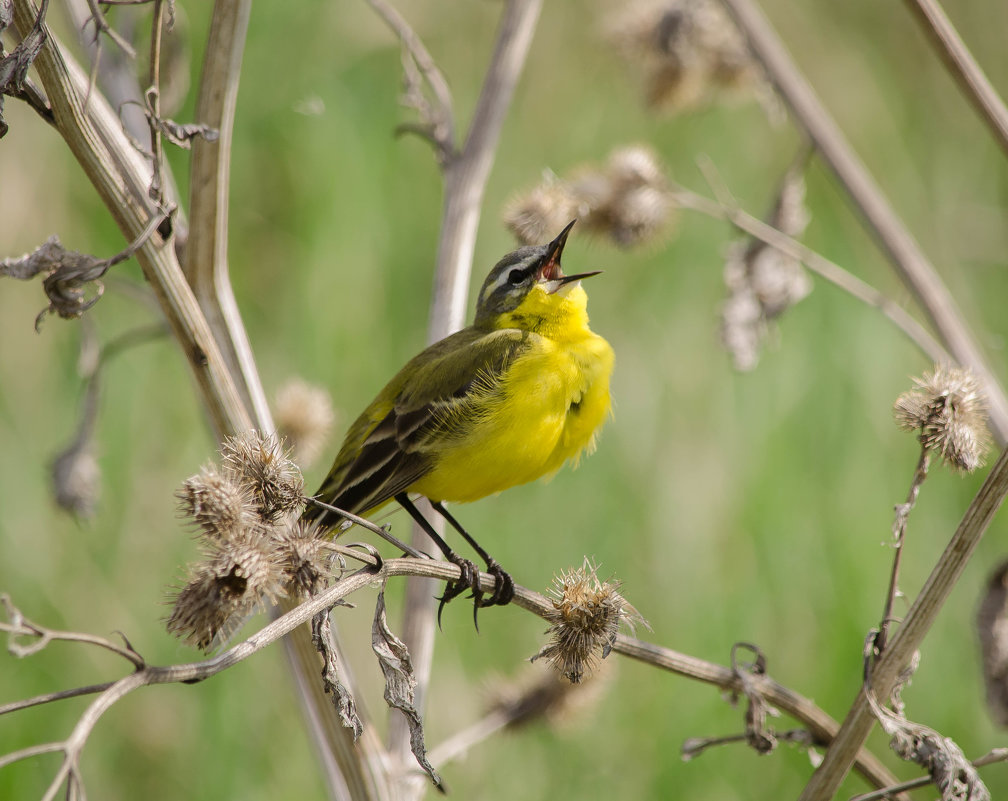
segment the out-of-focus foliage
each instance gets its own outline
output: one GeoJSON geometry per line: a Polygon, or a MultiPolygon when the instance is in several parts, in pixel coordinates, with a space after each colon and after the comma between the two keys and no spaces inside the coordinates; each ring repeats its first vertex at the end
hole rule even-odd
{"type": "MultiPolygon", "coordinates": [[[[654,640],[723,663],[736,640],[758,642],[774,675],[840,717],[857,692],[862,638],[881,613],[891,551],[887,546],[893,508],[909,487],[918,445],[892,423],[892,402],[928,364],[880,315],[821,284],[779,322],[779,338],[752,373],[736,374],[717,340],[726,226],[683,213],[674,238],[642,250],[620,250],[575,230],[564,259],[571,270],[606,269],[589,287],[592,323],[615,347],[614,416],[596,451],[578,470],[456,510],[459,517],[521,584],[545,590],[555,573],[594,559],[653,627],[654,640]]],[[[364,4],[261,4],[254,5],[233,146],[230,260],[238,297],[270,396],[295,373],[332,390],[338,420],[348,421],[424,340],[441,194],[436,166],[423,141],[392,136],[401,121],[399,47],[364,4]]],[[[173,492],[215,449],[183,359],[166,339],[123,354],[106,368],[94,449],[104,482],[95,517],[81,525],[56,510],[48,494],[49,463],[71,438],[83,392],[76,368],[82,324],[49,317],[37,336],[32,323],[46,301],[38,284],[0,282],[0,584],[27,614],[50,625],[105,634],[120,629],[150,661],[164,663],[198,657],[164,631],[164,598],[196,547],[175,517],[173,492]]],[[[999,375],[1005,375],[1008,168],[901,5],[862,0],[797,5],[775,0],[767,8],[796,58],[952,287],[999,375]]],[[[647,143],[684,185],[705,189],[695,158],[706,153],[743,206],[762,214],[800,142],[787,124],[772,126],[758,103],[701,109],[681,117],[655,116],[642,103],[643,90],[602,35],[609,3],[547,4],[502,140],[481,223],[474,282],[513,244],[499,214],[514,193],[538,183],[545,168],[561,175],[626,143],[647,143]]],[[[804,754],[786,747],[765,758],[730,745],[683,764],[677,751],[685,738],[742,730],[742,716],[715,692],[637,665],[619,662],[596,706],[572,726],[506,735],[442,770],[449,789],[460,798],[677,798],[757,801],[795,796],[812,769],[804,754]]],[[[107,799],[322,798],[323,789],[277,647],[201,686],[148,688],[118,705],[100,724],[83,758],[91,795],[107,799]]],[[[110,257],[125,245],[55,133],[10,99],[5,112],[11,130],[0,144],[0,257],[28,252],[55,232],[68,248],[110,257]]],[[[953,738],[971,758],[1004,741],[986,715],[972,618],[987,572],[1005,553],[1005,525],[998,520],[924,645],[922,666],[905,694],[908,715],[953,738]]],[[[487,611],[478,636],[462,603],[446,608],[427,723],[431,746],[481,713],[488,675],[515,674],[542,644],[544,624],[511,607],[487,611]]],[[[498,4],[425,1],[402,6],[449,78],[462,121],[469,119],[492,40],[498,4]]],[[[808,177],[808,243],[901,300],[907,300],[823,168],[814,162],[808,177]]],[[[915,594],[981,480],[935,469],[911,518],[901,585],[915,594]]],[[[85,648],[60,644],[22,663],[3,656],[1,701],[106,679],[127,667],[85,648]]],[[[1008,75],[1008,7],[987,0],[948,11],[991,76],[1008,75]]],[[[66,736],[84,702],[77,700],[0,719],[0,751],[66,736]]],[[[150,320],[148,308],[110,287],[88,316],[102,340],[150,320]]],[[[342,635],[359,647],[370,707],[380,708],[379,671],[369,657],[370,603],[335,614],[342,635]]],[[[0,798],[36,798],[56,767],[54,756],[0,771],[0,798]]],[[[207,9],[187,4],[196,71],[207,9]]],[[[1008,768],[993,765],[982,772],[995,798],[1008,793],[1008,768]]],[[[389,623],[396,629],[399,586],[389,587],[389,623]]],[[[140,270],[129,262],[111,273],[136,280],[140,270]]],[[[324,456],[305,479],[312,485],[328,467],[324,456]]],[[[186,153],[171,156],[183,182],[186,153]]],[[[408,529],[405,514],[390,519],[399,534],[408,529]]],[[[191,117],[192,97],[175,118],[191,117]]]]}

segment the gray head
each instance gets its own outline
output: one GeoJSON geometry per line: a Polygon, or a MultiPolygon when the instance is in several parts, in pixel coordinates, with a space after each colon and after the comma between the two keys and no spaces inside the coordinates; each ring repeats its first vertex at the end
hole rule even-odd
{"type": "Polygon", "coordinates": [[[516,309],[536,285],[540,286],[548,293],[553,294],[565,284],[598,274],[597,271],[568,276],[564,275],[561,268],[561,257],[568,235],[576,220],[569,223],[552,242],[544,245],[522,247],[503,257],[492,269],[483,284],[478,297],[474,324],[488,322],[499,315],[516,309]]]}

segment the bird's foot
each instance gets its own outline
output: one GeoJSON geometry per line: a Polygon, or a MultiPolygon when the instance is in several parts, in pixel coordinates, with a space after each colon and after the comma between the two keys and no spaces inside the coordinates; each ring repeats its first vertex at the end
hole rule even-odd
{"type": "Polygon", "coordinates": [[[438,625],[441,626],[441,613],[446,604],[463,593],[467,589],[471,590],[470,596],[473,600],[473,614],[474,626],[478,632],[478,610],[488,606],[508,604],[514,598],[514,582],[510,575],[494,560],[488,560],[487,570],[495,579],[494,592],[486,599],[479,585],[479,570],[473,562],[460,557],[453,553],[446,558],[460,568],[461,574],[459,579],[447,585],[443,594],[439,597],[438,618],[438,625]]]}
{"type": "Polygon", "coordinates": [[[454,553],[446,555],[446,559],[460,568],[460,578],[447,584],[442,595],[437,598],[439,604],[437,613],[438,625],[441,629],[441,618],[443,609],[446,604],[467,590],[472,589],[474,598],[479,592],[479,571],[476,565],[471,561],[463,558],[454,553]]]}
{"type": "Polygon", "coordinates": [[[505,605],[511,602],[514,596],[514,582],[511,576],[494,560],[490,559],[487,565],[487,570],[495,579],[495,588],[489,599],[483,601],[480,597],[478,605],[482,606],[505,605]]]}

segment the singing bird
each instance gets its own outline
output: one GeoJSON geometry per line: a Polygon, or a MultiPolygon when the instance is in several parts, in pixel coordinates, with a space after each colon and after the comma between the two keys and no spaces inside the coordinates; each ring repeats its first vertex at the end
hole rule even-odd
{"type": "MultiPolygon", "coordinates": [[[[474,608],[510,602],[514,582],[445,509],[442,502],[469,502],[554,473],[566,462],[594,449],[596,433],[610,412],[609,382],[615,356],[607,341],[590,330],[582,281],[601,271],[564,275],[560,259],[573,221],[550,244],[519,248],[495,264],[479,291],[474,323],[428,347],[404,366],[352,424],[330,470],[314,498],[339,509],[365,517],[394,499],[424,528],[449,560],[460,566],[463,578],[445,588],[438,615],[446,602],[468,588],[473,590],[474,608]],[[497,581],[488,601],[480,593],[475,565],[454,553],[409,499],[411,495],[424,497],[475,549],[497,581]]],[[[329,528],[344,520],[337,512],[310,504],[304,516],[329,528]]]]}

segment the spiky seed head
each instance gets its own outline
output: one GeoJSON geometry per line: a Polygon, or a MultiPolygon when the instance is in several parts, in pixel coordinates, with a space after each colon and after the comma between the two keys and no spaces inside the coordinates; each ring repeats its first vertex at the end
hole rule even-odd
{"type": "Polygon", "coordinates": [[[728,92],[757,91],[764,81],[749,52],[741,35],[717,0],[640,0],[621,6],[610,18],[608,25],[610,38],[628,63],[642,74],[645,85],[645,94],[649,107],[673,112],[692,108],[722,97],[728,92]]]}
{"type": "Polygon", "coordinates": [[[303,486],[304,482],[301,472],[291,459],[276,435],[264,436],[253,429],[227,439],[220,450],[224,465],[252,490],[253,497],[263,521],[275,522],[284,515],[296,513],[304,504],[303,486]]]}
{"type": "Polygon", "coordinates": [[[295,378],[287,382],[277,393],[275,401],[275,418],[278,434],[290,447],[302,466],[311,465],[323,449],[335,420],[335,416],[330,395],[323,388],[311,385],[300,379],[295,378]]]}
{"type": "MultiPolygon", "coordinates": [[[[721,309],[720,335],[723,345],[731,356],[736,369],[742,371],[752,370],[757,366],[762,346],[774,329],[773,321],[809,294],[813,287],[812,279],[799,261],[764,243],[753,240],[744,240],[733,244],[727,250],[723,276],[728,295],[721,309]]],[[[803,174],[806,159],[800,157],[784,177],[768,222],[791,237],[799,237],[808,223],[809,215],[804,204],[805,186],[803,174]]]]}
{"type": "Polygon", "coordinates": [[[583,215],[578,206],[578,201],[570,186],[551,174],[547,174],[542,183],[526,194],[516,197],[504,209],[504,223],[521,245],[536,245],[550,238],[568,222],[583,215]]]}
{"type": "Polygon", "coordinates": [[[232,472],[220,473],[214,465],[207,465],[201,469],[200,473],[185,480],[176,494],[180,514],[197,527],[203,536],[210,540],[235,538],[257,523],[259,515],[250,489],[238,481],[232,472]]]}
{"type": "Polygon", "coordinates": [[[597,575],[597,565],[586,559],[581,567],[558,575],[550,592],[554,609],[547,618],[551,624],[548,633],[551,642],[533,658],[546,657],[552,666],[572,683],[577,683],[596,670],[600,661],[610,654],[621,621],[644,622],[636,610],[619,594],[619,582],[601,582],[597,575]]]}
{"type": "Polygon", "coordinates": [[[276,558],[281,566],[283,574],[283,588],[286,595],[294,600],[303,600],[313,595],[324,587],[330,572],[330,552],[328,539],[320,535],[324,532],[317,525],[299,520],[278,528],[274,533],[273,545],[276,558]]]}
{"type": "Polygon", "coordinates": [[[987,428],[987,401],[979,381],[969,368],[936,366],[934,370],[914,379],[915,388],[900,395],[894,405],[894,416],[898,426],[906,431],[916,431],[923,446],[940,456],[945,463],[959,471],[972,472],[983,464],[990,442],[990,434],[987,428]]]}
{"type": "Polygon", "coordinates": [[[653,151],[644,146],[634,145],[614,150],[603,167],[588,165],[576,168],[566,180],[550,174],[539,186],[512,202],[505,212],[505,222],[521,242],[539,242],[560,225],[560,221],[577,218],[589,231],[607,236],[620,247],[636,246],[654,239],[668,229],[674,220],[675,206],[663,165],[653,151]]]}
{"type": "Polygon", "coordinates": [[[251,536],[218,542],[219,547],[205,561],[191,568],[189,581],[172,600],[173,610],[167,622],[168,631],[186,642],[206,651],[223,644],[244,622],[247,617],[278,598],[282,590],[282,570],[266,540],[251,536]]]}

